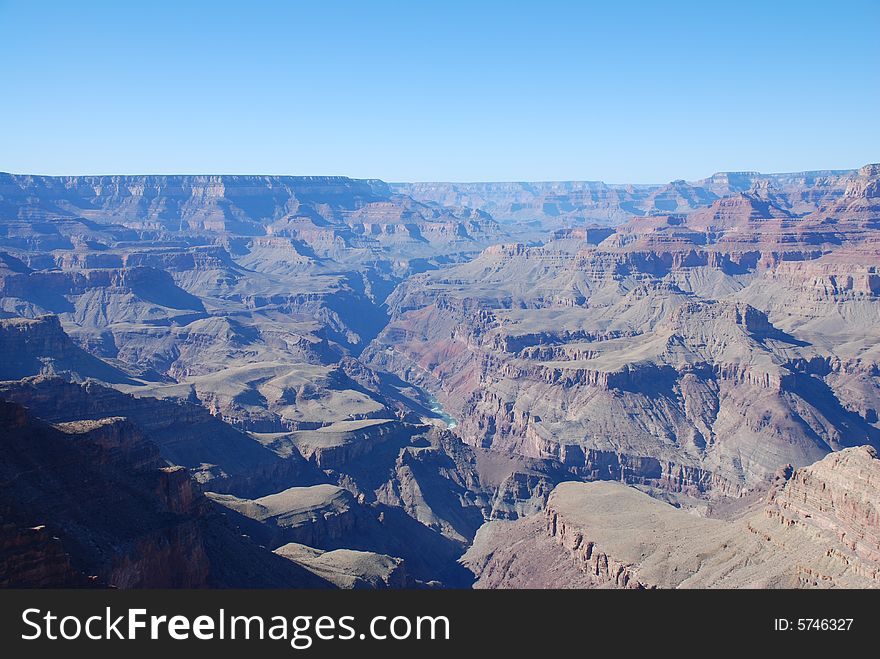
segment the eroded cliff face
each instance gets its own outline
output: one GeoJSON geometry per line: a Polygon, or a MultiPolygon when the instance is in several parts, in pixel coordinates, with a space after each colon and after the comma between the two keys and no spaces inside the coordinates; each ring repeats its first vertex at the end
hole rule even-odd
{"type": "Polygon", "coordinates": [[[781,470],[766,496],[732,520],[709,519],[676,509],[620,483],[563,483],[553,491],[545,512],[516,522],[491,522],[481,530],[463,561],[478,575],[477,587],[550,587],[564,585],[604,588],[850,587],[875,588],[880,584],[878,555],[880,523],[876,481],[880,474],[880,461],[872,447],[857,447],[837,452],[806,468],[781,470]]]}
{"type": "MultiPolygon", "coordinates": [[[[320,177],[0,177],[0,353],[0,397],[26,406],[105,477],[136,480],[138,495],[179,524],[140,524],[143,534],[116,543],[116,564],[70,545],[77,537],[41,533],[50,512],[68,525],[69,510],[48,498],[22,520],[3,520],[21,579],[135,585],[139,572],[152,571],[165,583],[258,585],[320,578],[340,586],[469,585],[473,575],[456,562],[478,533],[506,533],[503,521],[526,517],[532,529],[546,509],[558,510],[557,485],[569,480],[627,483],[696,511],[722,509],[725,495],[741,503],[762,490],[782,464],[800,468],[849,446],[879,443],[877,167],[853,172],[820,172],[768,176],[745,171],[663,186],[607,186],[603,184],[487,185],[446,191],[423,184],[404,194],[379,182],[320,177]],[[508,209],[503,227],[488,215],[508,209]]],[[[582,559],[596,569],[572,569],[569,554],[585,551],[570,520],[551,582],[560,585],[657,585],[669,576],[635,568],[607,541],[582,559]]],[[[863,509],[856,506],[841,529],[853,552],[871,556],[863,509]]],[[[798,529],[806,514],[780,496],[777,513],[798,529]]],[[[539,560],[550,551],[519,530],[514,542],[539,560]]],[[[76,484],[60,482],[58,500],[75,498],[76,484]]],[[[496,561],[490,571],[506,584],[517,581],[496,561]]],[[[760,538],[769,516],[740,531],[760,538]]],[[[814,574],[826,574],[822,556],[812,556],[814,574]]],[[[839,503],[833,498],[813,504],[829,513],[839,503]]],[[[519,579],[544,579],[522,567],[519,579]]],[[[107,537],[128,532],[107,524],[107,537]]],[[[556,547],[556,533],[540,537],[556,547]]]]}
{"type": "Polygon", "coordinates": [[[568,231],[541,246],[507,245],[490,247],[469,263],[411,278],[389,298],[392,320],[362,356],[373,368],[391,371],[430,390],[459,422],[457,430],[471,445],[557,461],[579,478],[617,480],[693,495],[739,495],[767,481],[781,464],[808,465],[832,450],[860,444],[880,445],[876,415],[878,358],[875,328],[880,317],[876,283],[878,209],[874,168],[867,167],[829,183],[806,216],[793,201],[740,190],[688,215],[647,217],[633,220],[596,244],[574,240],[568,231]]]}
{"type": "Polygon", "coordinates": [[[3,445],[0,467],[2,486],[2,554],[0,583],[31,588],[88,585],[122,587],[216,587],[288,583],[292,587],[326,583],[306,571],[280,559],[236,534],[214,510],[182,467],[160,465],[159,453],[131,423],[120,419],[103,419],[64,423],[54,428],[33,418],[22,406],[0,401],[0,439],[3,445]]]}
{"type": "Polygon", "coordinates": [[[0,384],[0,398],[25,405],[42,419],[55,423],[96,421],[109,417],[124,417],[148,437],[153,448],[165,462],[186,467],[201,486],[218,492],[234,492],[246,495],[271,492],[298,479],[308,479],[310,470],[298,453],[283,458],[262,446],[251,437],[216,418],[199,405],[180,401],[131,396],[93,382],[79,384],[67,382],[59,378],[38,377],[0,384]]]}
{"type": "Polygon", "coordinates": [[[547,228],[576,226],[583,223],[620,224],[635,215],[653,215],[665,213],[684,213],[709,206],[718,199],[749,192],[771,198],[783,208],[799,214],[810,212],[844,195],[855,170],[827,170],[821,171],[779,174],[762,174],[758,172],[719,172],[705,179],[689,182],[680,179],[663,185],[616,185],[595,181],[465,183],[393,183],[391,189],[421,201],[449,206],[467,206],[484,210],[502,222],[539,221],[547,228]]]}
{"type": "MultiPolygon", "coordinates": [[[[0,384],[0,398],[24,404],[73,438],[81,454],[95,463],[116,470],[157,473],[162,482],[148,486],[171,511],[186,516],[203,514],[206,500],[192,488],[191,477],[217,503],[230,510],[221,514],[242,534],[271,549],[293,541],[321,551],[352,550],[379,553],[406,560],[418,581],[467,586],[467,574],[455,562],[490,511],[494,485],[483,488],[472,449],[440,425],[386,418],[337,421],[321,420],[289,432],[252,434],[235,429],[197,403],[129,395],[92,381],[77,384],[57,377],[39,376],[0,384]],[[331,490],[340,503],[323,510],[306,492],[331,490]],[[280,507],[277,514],[257,514],[265,505],[280,507]],[[188,508],[198,501],[197,514],[188,508]],[[163,468],[170,463],[184,466],[163,468]]],[[[196,566],[203,566],[198,528],[184,524],[156,549],[147,542],[143,550],[120,553],[120,566],[109,576],[115,585],[130,587],[139,571],[160,569],[137,557],[144,554],[163,565],[171,561],[174,547],[188,547],[196,566]]],[[[372,371],[350,367],[353,377],[373,381],[372,371]]],[[[318,389],[320,382],[306,383],[310,390],[318,389]]],[[[412,409],[402,416],[420,418],[412,409]]],[[[66,338],[56,323],[53,329],[66,338]]]]}
{"type": "MultiPolygon", "coordinates": [[[[0,317],[16,317],[0,330],[1,348],[10,355],[0,378],[15,379],[38,374],[57,374],[69,379],[93,378],[139,394],[199,403],[215,415],[247,432],[276,433],[312,429],[351,419],[408,417],[417,403],[394,391],[389,399],[379,386],[364,386],[344,373],[347,365],[387,322],[383,301],[396,284],[411,274],[470,256],[499,238],[501,230],[488,214],[468,208],[435,208],[393,192],[381,181],[326,177],[210,176],[48,177],[2,174],[0,182],[0,317]]],[[[215,467],[223,463],[207,457],[204,480],[225,478],[215,467]]],[[[257,471],[254,483],[268,475],[257,471]]]]}
{"type": "Polygon", "coordinates": [[[13,588],[58,588],[75,587],[82,588],[102,585],[98,580],[96,575],[90,578],[75,569],[60,540],[49,532],[45,525],[31,526],[23,526],[0,518],[0,587],[13,588]]]}
{"type": "Polygon", "coordinates": [[[862,569],[865,575],[880,579],[880,502],[877,497],[880,475],[880,461],[874,448],[860,447],[832,454],[817,463],[795,471],[783,470],[769,492],[765,515],[780,525],[793,528],[815,537],[829,533],[843,549],[830,549],[840,560],[853,562],[853,569],[862,569]]]}
{"type": "Polygon", "coordinates": [[[34,319],[16,318],[0,320],[0,348],[4,357],[0,371],[0,380],[14,380],[35,375],[61,375],[71,379],[97,378],[109,382],[128,382],[127,374],[96,358],[76,345],[64,331],[57,316],[49,315],[34,319]]]}
{"type": "Polygon", "coordinates": [[[150,176],[54,177],[0,174],[0,210],[13,228],[56,218],[84,219],[97,224],[123,226],[144,233],[160,234],[175,232],[236,234],[246,236],[283,236],[304,242],[314,249],[327,253],[346,248],[362,248],[390,241],[456,243],[473,242],[499,231],[489,215],[470,209],[432,208],[405,195],[395,194],[382,181],[349,179],[344,177],[228,176],[150,176]]]}

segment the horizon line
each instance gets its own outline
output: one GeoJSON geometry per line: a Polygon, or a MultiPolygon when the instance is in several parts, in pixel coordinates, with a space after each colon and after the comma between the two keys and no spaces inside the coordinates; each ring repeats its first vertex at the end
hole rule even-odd
{"type": "Polygon", "coordinates": [[[559,179],[496,179],[474,180],[425,179],[408,181],[388,180],[378,177],[360,177],[341,174],[288,174],[266,173],[161,173],[43,174],[6,171],[0,169],[0,176],[28,177],[57,179],[68,178],[99,178],[122,177],[132,178],[163,177],[175,178],[192,177],[260,177],[308,179],[306,178],[344,179],[354,181],[374,181],[392,185],[406,185],[429,184],[459,185],[518,184],[589,183],[597,183],[612,186],[661,186],[683,181],[689,183],[703,181],[722,174],[746,174],[764,176],[775,176],[824,173],[841,174],[856,172],[864,167],[880,164],[880,162],[869,162],[856,167],[808,169],[770,172],[743,169],[735,170],[718,170],[702,178],[692,179],[675,178],[665,182],[636,182],[632,181],[610,182],[603,179],[581,178],[559,179]]]}

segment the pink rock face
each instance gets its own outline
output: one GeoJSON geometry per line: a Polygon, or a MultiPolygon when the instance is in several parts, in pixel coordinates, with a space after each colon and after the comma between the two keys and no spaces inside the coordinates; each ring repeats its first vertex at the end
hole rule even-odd
{"type": "Polygon", "coordinates": [[[860,447],[833,454],[814,464],[798,470],[786,481],[773,488],[767,508],[767,514],[782,524],[813,528],[833,534],[841,544],[865,561],[880,567],[880,465],[876,451],[870,447],[860,447]]]}

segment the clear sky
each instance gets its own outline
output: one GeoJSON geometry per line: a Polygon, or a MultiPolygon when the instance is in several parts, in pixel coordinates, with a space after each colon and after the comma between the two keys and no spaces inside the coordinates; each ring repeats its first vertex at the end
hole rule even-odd
{"type": "Polygon", "coordinates": [[[600,179],[610,182],[653,182],[699,178],[720,170],[782,171],[857,167],[880,157],[880,0],[742,0],[685,2],[429,1],[188,2],[174,1],[57,2],[0,0],[0,171],[49,174],[196,173],[336,174],[392,180],[533,180],[600,179]]]}

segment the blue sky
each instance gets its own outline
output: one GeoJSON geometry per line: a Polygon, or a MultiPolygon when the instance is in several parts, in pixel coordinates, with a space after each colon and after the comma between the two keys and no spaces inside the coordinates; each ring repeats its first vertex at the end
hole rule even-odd
{"type": "Polygon", "coordinates": [[[314,2],[55,2],[0,0],[0,171],[53,174],[198,173],[336,174],[392,180],[532,180],[601,179],[610,182],[661,182],[702,177],[720,170],[754,169],[768,171],[855,167],[880,159],[880,0],[677,2],[453,2],[314,2]]]}

